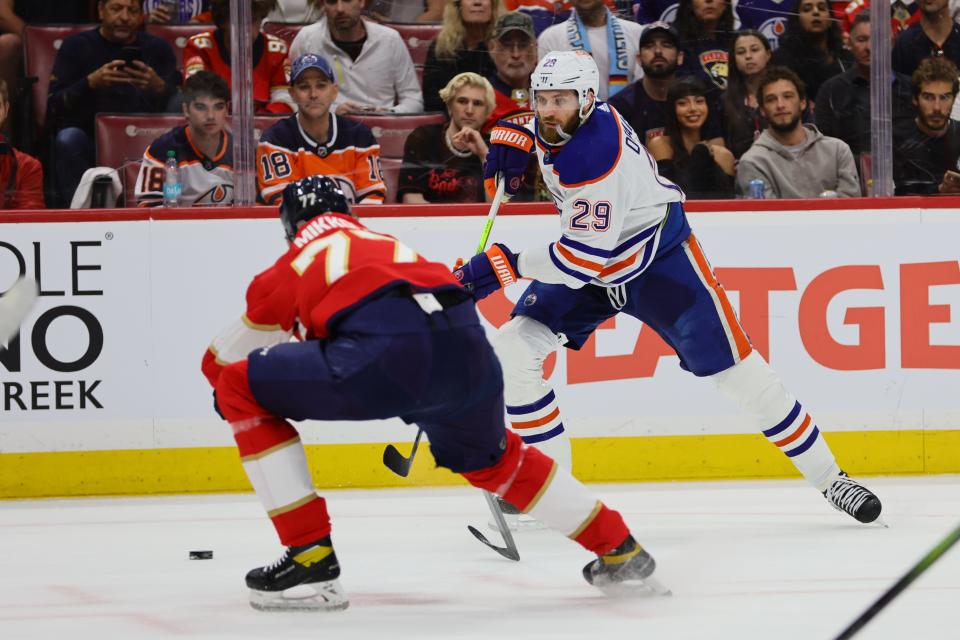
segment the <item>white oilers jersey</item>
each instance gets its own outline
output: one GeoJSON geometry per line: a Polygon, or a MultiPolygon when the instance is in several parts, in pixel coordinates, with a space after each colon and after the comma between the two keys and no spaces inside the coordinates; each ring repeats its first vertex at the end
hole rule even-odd
{"type": "Polygon", "coordinates": [[[594,111],[564,146],[550,146],[538,136],[536,121],[528,125],[536,134],[536,150],[544,182],[552,194],[560,214],[561,238],[547,246],[524,250],[520,255],[518,267],[521,275],[546,283],[564,284],[575,289],[589,283],[608,287],[620,285],[639,275],[653,261],[669,202],[683,201],[684,195],[680,188],[658,175],[655,162],[627,123],[605,103],[599,102],[594,111]]]}
{"type": "Polygon", "coordinates": [[[233,203],[234,197],[232,158],[233,137],[226,132],[222,135],[220,147],[212,158],[207,157],[195,147],[186,126],[177,126],[153,141],[144,153],[135,191],[138,206],[158,206],[162,204],[167,152],[174,151],[178,164],[182,191],[180,201],[182,206],[225,206],[233,203]]]}

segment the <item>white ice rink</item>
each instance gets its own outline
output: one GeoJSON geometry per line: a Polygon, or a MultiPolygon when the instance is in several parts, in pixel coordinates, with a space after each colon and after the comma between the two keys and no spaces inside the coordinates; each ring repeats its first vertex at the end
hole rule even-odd
{"type": "MultiPolygon", "coordinates": [[[[960,521],[960,476],[871,479],[867,481],[882,499],[889,529],[861,525],[831,509],[815,491],[799,481],[602,485],[595,487],[611,506],[621,510],[638,538],[660,562],[659,576],[676,593],[672,598],[608,600],[583,581],[579,570],[592,557],[569,540],[548,531],[518,534],[522,562],[510,563],[474,540],[465,525],[486,523],[485,501],[470,489],[436,489],[326,492],[334,522],[334,544],[344,571],[340,579],[352,598],[348,611],[335,613],[261,613],[249,608],[243,577],[247,569],[274,561],[281,549],[254,495],[0,502],[0,638],[7,640],[42,638],[150,639],[175,637],[240,639],[355,638],[378,640],[441,638],[570,638],[828,640],[834,636],[960,521]],[[191,549],[213,549],[212,561],[188,561],[191,549]]],[[[856,637],[865,639],[960,639],[960,549],[956,547],[856,637]]]]}

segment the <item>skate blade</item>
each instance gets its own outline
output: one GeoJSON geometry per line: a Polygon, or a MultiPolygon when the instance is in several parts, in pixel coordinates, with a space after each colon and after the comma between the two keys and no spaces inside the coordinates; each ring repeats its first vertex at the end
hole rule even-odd
{"type": "Polygon", "coordinates": [[[673,595],[672,591],[656,578],[649,576],[641,580],[634,580],[622,582],[613,582],[601,585],[594,585],[608,597],[615,598],[660,597],[668,597],[673,595]]]}
{"type": "MultiPolygon", "coordinates": [[[[548,529],[547,525],[531,517],[519,518],[512,518],[505,513],[504,517],[510,531],[513,532],[538,531],[548,529]]],[[[497,525],[493,520],[488,520],[487,525],[490,530],[499,532],[497,525]]]]}
{"type": "Polygon", "coordinates": [[[337,611],[347,609],[349,605],[348,597],[336,579],[332,581],[300,585],[293,587],[282,592],[270,592],[250,589],[250,603],[251,607],[260,611],[337,611]]]}

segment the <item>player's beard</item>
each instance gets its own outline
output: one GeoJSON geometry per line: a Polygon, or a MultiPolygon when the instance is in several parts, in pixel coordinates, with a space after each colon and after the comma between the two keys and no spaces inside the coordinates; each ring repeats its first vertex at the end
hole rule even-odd
{"type": "Polygon", "coordinates": [[[538,126],[540,137],[549,144],[563,144],[574,134],[579,125],[579,119],[577,113],[571,119],[564,123],[550,125],[538,120],[538,126]],[[557,130],[558,127],[562,128],[563,132],[566,133],[566,137],[562,136],[557,130]]]}

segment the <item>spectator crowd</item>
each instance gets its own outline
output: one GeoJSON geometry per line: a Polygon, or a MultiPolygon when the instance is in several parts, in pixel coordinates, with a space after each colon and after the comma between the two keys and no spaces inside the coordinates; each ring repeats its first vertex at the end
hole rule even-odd
{"type": "MultiPolygon", "coordinates": [[[[681,186],[689,199],[854,197],[871,194],[871,34],[869,1],[785,0],[572,0],[550,3],[539,0],[251,0],[252,30],[233,34],[229,0],[0,0],[0,177],[4,209],[105,205],[154,206],[165,203],[164,187],[172,161],[178,170],[180,206],[221,205],[233,203],[233,136],[230,130],[232,41],[249,38],[258,139],[256,162],[259,201],[274,204],[286,183],[319,173],[335,179],[354,203],[481,203],[485,198],[482,177],[490,130],[498,120],[531,123],[530,74],[541,57],[554,50],[585,50],[600,70],[599,98],[613,106],[644,142],[660,174],[681,186]],[[154,131],[134,153],[108,164],[102,160],[117,140],[101,134],[101,119],[122,115],[134,130],[154,131]]],[[[960,193],[960,121],[955,119],[960,59],[960,28],[947,0],[895,1],[891,10],[893,172],[895,195],[960,193]]],[[[550,200],[532,156],[520,200],[550,200]]]]}

